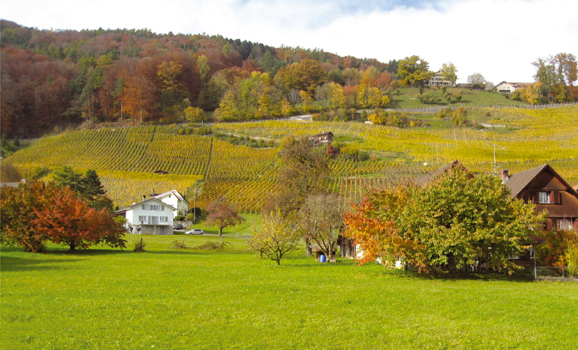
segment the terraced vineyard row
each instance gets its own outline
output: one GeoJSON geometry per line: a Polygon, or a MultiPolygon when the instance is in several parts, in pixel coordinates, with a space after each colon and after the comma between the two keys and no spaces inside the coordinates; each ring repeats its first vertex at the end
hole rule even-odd
{"type": "Polygon", "coordinates": [[[284,135],[307,136],[324,131],[332,131],[335,136],[348,136],[361,149],[378,154],[396,154],[419,163],[427,162],[441,165],[457,159],[461,160],[466,166],[478,167],[482,163],[487,171],[493,170],[493,143],[498,147],[497,162],[506,163],[524,162],[528,160],[544,163],[556,159],[566,159],[578,156],[578,106],[532,110],[515,108],[492,109],[488,108],[481,110],[492,115],[492,123],[505,125],[505,128],[494,128],[478,130],[471,128],[457,128],[435,129],[424,127],[403,129],[384,126],[347,122],[316,122],[306,123],[290,121],[271,121],[237,124],[217,124],[213,129],[241,135],[249,129],[253,135],[279,139],[284,135]]]}
{"type": "MultiPolygon", "coordinates": [[[[548,162],[571,184],[578,185],[578,106],[554,109],[535,110],[515,109],[488,109],[496,123],[504,124],[507,128],[480,130],[469,128],[455,128],[437,129],[424,127],[404,129],[350,122],[323,122],[301,123],[290,121],[271,121],[214,125],[212,130],[256,137],[279,139],[286,135],[308,136],[324,131],[331,131],[344,142],[375,155],[379,160],[361,162],[339,159],[329,164],[333,171],[331,191],[342,194],[344,202],[357,201],[369,190],[415,177],[454,160],[460,160],[471,170],[477,172],[494,172],[493,156],[495,144],[498,169],[508,169],[513,173],[529,169],[548,162]]],[[[233,145],[213,138],[194,135],[179,135],[176,126],[144,126],[140,127],[75,131],[39,140],[34,146],[15,153],[8,160],[18,167],[25,177],[31,177],[39,167],[54,168],[68,164],[80,172],[90,168],[98,171],[109,194],[119,205],[126,205],[139,200],[142,195],[174,188],[182,192],[198,193],[195,202],[202,209],[221,195],[226,195],[243,211],[258,211],[275,186],[275,179],[279,149],[260,149],[233,145]],[[204,180],[202,188],[192,191],[192,187],[198,180],[204,180]],[[165,170],[169,175],[152,174],[157,170],[165,170]]]]}
{"type": "Polygon", "coordinates": [[[256,179],[265,174],[273,165],[277,158],[279,150],[275,148],[265,149],[261,149],[244,146],[233,146],[227,142],[215,139],[213,145],[213,153],[208,178],[209,180],[223,179],[225,180],[230,179],[247,180],[256,179]]]}
{"type": "Polygon", "coordinates": [[[186,189],[203,178],[197,175],[170,175],[160,176],[156,174],[144,173],[126,172],[118,171],[114,172],[110,171],[104,171],[99,174],[103,185],[107,191],[110,198],[120,207],[128,206],[136,202],[140,201],[143,195],[147,196],[153,193],[161,193],[176,189],[181,193],[185,193],[186,189]]]}

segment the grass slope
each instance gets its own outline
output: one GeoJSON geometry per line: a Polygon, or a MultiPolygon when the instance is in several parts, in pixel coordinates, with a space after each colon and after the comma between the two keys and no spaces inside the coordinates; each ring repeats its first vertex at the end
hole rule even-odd
{"type": "MultiPolygon", "coordinates": [[[[278,268],[273,261],[260,260],[247,250],[243,239],[224,238],[233,245],[233,250],[221,251],[171,250],[168,245],[176,237],[144,236],[148,252],[139,253],[98,248],[67,255],[62,249],[52,245],[50,254],[28,254],[12,248],[2,250],[2,285],[0,341],[3,349],[106,349],[119,348],[142,349],[318,349],[438,349],[442,348],[481,349],[515,348],[528,349],[573,349],[578,335],[575,322],[578,316],[578,284],[499,279],[431,279],[395,271],[385,271],[378,265],[354,266],[350,260],[340,260],[335,264],[320,264],[298,252],[285,259],[278,268]]],[[[198,245],[214,237],[185,237],[187,246],[198,245]]]]}
{"type": "MultiPolygon", "coordinates": [[[[461,93],[463,97],[460,102],[448,104],[446,101],[438,104],[424,104],[419,100],[420,88],[404,88],[399,90],[399,94],[395,92],[392,96],[391,102],[388,108],[399,109],[407,109],[444,106],[450,105],[455,106],[459,105],[468,106],[503,106],[526,105],[526,102],[515,101],[505,98],[502,94],[485,91],[481,91],[459,88],[446,88],[447,92],[456,95],[461,93]]],[[[438,96],[442,95],[442,89],[436,88],[423,89],[423,93],[438,96]]]]}

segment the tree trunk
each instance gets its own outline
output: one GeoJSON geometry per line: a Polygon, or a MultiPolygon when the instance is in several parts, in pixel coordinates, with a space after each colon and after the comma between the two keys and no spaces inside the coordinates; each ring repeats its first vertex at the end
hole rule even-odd
{"type": "Polygon", "coordinates": [[[312,250],[310,242],[307,238],[306,240],[306,256],[312,256],[312,250]]]}
{"type": "Polygon", "coordinates": [[[71,242],[73,243],[69,243],[70,249],[70,251],[75,251],[76,246],[75,242],[71,242]]]}

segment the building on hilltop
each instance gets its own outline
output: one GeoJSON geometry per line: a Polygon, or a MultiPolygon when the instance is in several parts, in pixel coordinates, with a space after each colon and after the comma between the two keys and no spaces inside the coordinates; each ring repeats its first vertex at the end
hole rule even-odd
{"type": "Polygon", "coordinates": [[[495,87],[496,91],[500,93],[505,93],[510,94],[517,90],[521,89],[532,84],[533,83],[519,83],[502,81],[497,85],[495,87]]]}
{"type": "Polygon", "coordinates": [[[427,85],[431,87],[435,87],[452,86],[452,82],[448,80],[445,80],[443,76],[440,72],[438,72],[428,80],[427,85]]]}

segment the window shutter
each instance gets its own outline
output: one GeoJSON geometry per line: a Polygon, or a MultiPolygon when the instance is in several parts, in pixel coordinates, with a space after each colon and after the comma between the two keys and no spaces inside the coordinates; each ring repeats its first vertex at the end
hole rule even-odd
{"type": "Polygon", "coordinates": [[[531,193],[532,203],[537,204],[535,203],[539,203],[539,192],[534,192],[536,191],[532,192],[531,193]]]}
{"type": "Polygon", "coordinates": [[[555,191],[551,191],[549,194],[550,203],[556,203],[556,193],[555,191]]]}
{"type": "Polygon", "coordinates": [[[561,204],[562,193],[557,191],[553,193],[555,194],[554,198],[554,203],[559,204],[561,204]]]}
{"type": "Polygon", "coordinates": [[[548,220],[547,218],[547,226],[546,224],[547,230],[552,230],[554,226],[553,219],[549,218],[548,220]]]}

